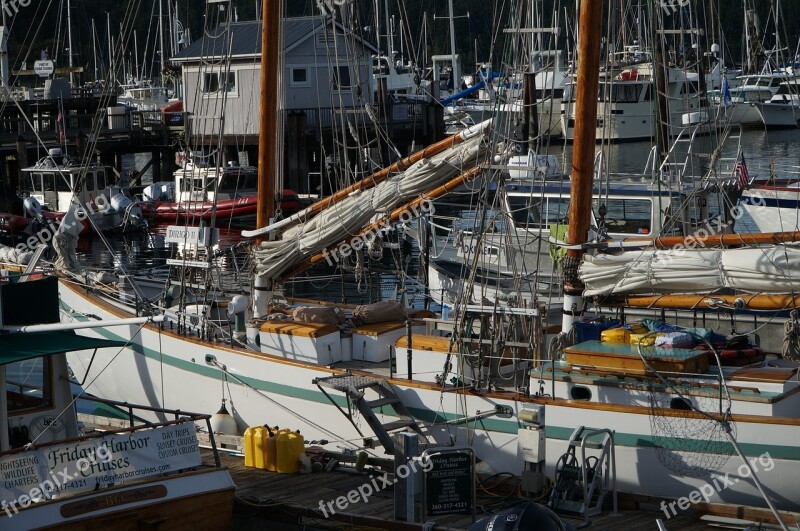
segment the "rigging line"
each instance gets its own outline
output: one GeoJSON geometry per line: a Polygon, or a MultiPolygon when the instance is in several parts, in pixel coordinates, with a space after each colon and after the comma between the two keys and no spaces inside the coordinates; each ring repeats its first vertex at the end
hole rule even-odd
{"type": "MultiPolygon", "coordinates": [[[[341,441],[348,441],[345,439],[341,439],[341,436],[323,427],[281,403],[281,402],[273,398],[259,389],[248,383],[232,372],[228,371],[226,365],[222,364],[215,359],[209,361],[223,373],[240,383],[243,386],[253,391],[290,415],[304,422],[308,425],[341,441]]],[[[351,443],[353,447],[357,445],[351,443]]]]}
{"type": "MultiPolygon", "coordinates": [[[[83,396],[87,393],[86,388],[90,387],[117,358],[123,351],[125,351],[132,342],[139,334],[146,325],[146,323],[142,323],[139,328],[124,345],[121,346],[117,352],[112,358],[89,383],[83,386],[78,394],[74,395],[69,404],[55,417],[54,421],[60,419],[65,413],[73,408],[75,403],[83,396]]],[[[29,443],[25,446],[28,448],[33,447],[42,435],[49,429],[58,424],[55,422],[51,422],[46,428],[29,443]]]]}

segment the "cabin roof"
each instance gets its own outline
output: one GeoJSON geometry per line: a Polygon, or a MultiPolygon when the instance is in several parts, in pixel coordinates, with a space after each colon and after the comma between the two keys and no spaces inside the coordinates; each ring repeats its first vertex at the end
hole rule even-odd
{"type": "Polygon", "coordinates": [[[16,333],[0,335],[0,365],[2,365],[33,358],[80,350],[91,350],[107,347],[117,347],[125,345],[125,341],[115,341],[78,335],[71,331],[51,331],[50,332],[16,333]]]}
{"type": "MultiPolygon", "coordinates": [[[[194,42],[187,48],[172,58],[171,61],[181,63],[191,63],[196,62],[202,58],[223,57],[230,41],[230,57],[243,59],[250,58],[259,58],[261,53],[261,21],[247,21],[245,22],[235,22],[230,24],[230,36],[226,27],[221,26],[194,42]]],[[[336,30],[338,34],[348,33],[347,29],[339,23],[333,21],[330,17],[320,16],[291,17],[284,20],[284,51],[288,52],[303,42],[317,34],[330,24],[336,24],[336,30]]],[[[355,34],[355,38],[371,51],[377,53],[377,49],[355,34]]]]}

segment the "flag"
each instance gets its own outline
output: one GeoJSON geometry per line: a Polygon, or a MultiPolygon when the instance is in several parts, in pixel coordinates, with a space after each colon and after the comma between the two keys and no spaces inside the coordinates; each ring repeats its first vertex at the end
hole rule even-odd
{"type": "Polygon", "coordinates": [[[744,190],[749,186],[750,182],[750,178],[746,163],[744,154],[740,152],[740,155],[736,163],[735,169],[735,173],[737,180],[737,188],[740,190],[744,190]]]}
{"type": "Polygon", "coordinates": [[[63,122],[64,122],[62,113],[59,113],[59,114],[57,118],[57,123],[59,135],[59,140],[61,144],[65,143],[65,133],[64,126],[63,122]]]}
{"type": "Polygon", "coordinates": [[[722,103],[725,108],[730,107],[732,103],[730,91],[727,77],[723,73],[722,86],[722,103]]]}

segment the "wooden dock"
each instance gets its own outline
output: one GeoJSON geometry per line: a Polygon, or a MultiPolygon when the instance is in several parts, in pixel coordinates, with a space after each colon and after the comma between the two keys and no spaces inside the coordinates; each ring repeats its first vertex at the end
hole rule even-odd
{"type": "MultiPolygon", "coordinates": [[[[360,498],[340,512],[335,505],[336,499],[372,481],[369,472],[359,474],[337,471],[289,475],[274,473],[245,466],[242,455],[222,451],[222,463],[229,468],[237,488],[232,527],[237,530],[264,529],[265,523],[269,523],[269,529],[379,529],[405,531],[423,529],[422,524],[412,524],[394,519],[393,489],[389,487],[374,494],[365,502],[360,498]],[[331,501],[336,514],[324,514],[320,507],[331,501]]],[[[709,529],[707,525],[694,517],[677,516],[667,520],[662,512],[655,506],[649,510],[642,508],[634,509],[632,504],[623,503],[618,515],[607,513],[591,519],[588,529],[613,531],[626,530],[657,530],[656,519],[661,518],[669,530],[692,530],[709,529]]],[[[479,485],[477,496],[477,519],[490,515],[512,504],[516,500],[513,486],[493,481],[479,485]]],[[[430,519],[438,530],[466,530],[472,522],[470,517],[452,515],[430,519]]],[[[581,525],[583,520],[562,516],[574,527],[581,525]]]]}

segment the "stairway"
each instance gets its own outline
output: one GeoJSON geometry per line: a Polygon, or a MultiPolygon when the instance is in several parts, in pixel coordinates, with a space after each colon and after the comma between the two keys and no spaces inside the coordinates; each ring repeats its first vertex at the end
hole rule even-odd
{"type": "Polygon", "coordinates": [[[385,379],[378,379],[355,375],[349,373],[314,379],[313,383],[318,386],[328,399],[349,419],[360,435],[365,436],[355,423],[351,406],[352,403],[366,421],[385,450],[387,454],[394,454],[393,432],[402,430],[414,432],[421,436],[424,442],[429,442],[428,435],[417,422],[396,394],[390,384],[385,379]],[[375,410],[384,407],[391,407],[397,416],[398,420],[383,424],[376,414],[375,410]],[[327,393],[326,388],[344,393],[349,398],[347,412],[327,393]],[[379,395],[376,400],[366,400],[365,395],[369,388],[379,395]]]}

